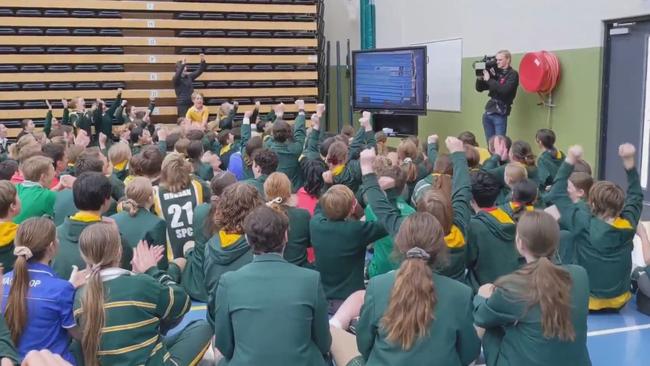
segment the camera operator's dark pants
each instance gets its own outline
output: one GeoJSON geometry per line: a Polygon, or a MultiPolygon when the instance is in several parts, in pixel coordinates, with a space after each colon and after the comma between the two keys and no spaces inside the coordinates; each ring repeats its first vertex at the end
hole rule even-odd
{"type": "Polygon", "coordinates": [[[483,116],[483,125],[487,143],[489,143],[490,138],[495,135],[506,136],[507,124],[507,116],[499,114],[494,113],[488,114],[486,111],[483,116]]]}
{"type": "Polygon", "coordinates": [[[191,102],[183,101],[177,101],[177,109],[178,117],[185,117],[187,112],[192,106],[193,103],[190,101],[191,102]]]}

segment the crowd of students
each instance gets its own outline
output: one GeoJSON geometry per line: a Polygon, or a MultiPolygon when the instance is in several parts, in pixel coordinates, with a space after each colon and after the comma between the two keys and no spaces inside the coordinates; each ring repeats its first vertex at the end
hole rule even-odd
{"type": "Polygon", "coordinates": [[[64,118],[59,122],[49,109],[44,131],[37,131],[29,120],[14,145],[6,143],[6,130],[0,125],[0,260],[4,267],[0,354],[4,362],[17,363],[31,351],[47,350],[32,357],[59,357],[56,362],[89,365],[194,365],[210,350],[223,365],[326,365],[331,359],[338,365],[467,365],[482,357],[488,365],[590,365],[586,336],[588,311],[618,311],[631,299],[632,241],[637,230],[650,263],[650,242],[639,221],[643,203],[633,145],[621,145],[619,153],[628,178],[627,192],[610,181],[595,181],[578,145],[560,152],[552,130],[540,129],[534,138],[542,153],[537,159],[530,144],[495,135],[483,149],[470,131],[441,141],[438,136],[404,138],[394,150],[382,132],[374,133],[371,113],[362,113],[357,132],[349,127],[338,134],[322,130],[323,105],[307,120],[304,101],[296,101],[298,112],[294,123],[285,122],[282,103],[262,117],[259,103],[236,120],[238,106],[225,103],[211,123],[201,94],[192,95],[193,104],[172,130],[156,125],[149,108],[128,108],[119,90],[111,107],[98,98],[88,110],[82,97],[64,102],[64,118]],[[194,301],[207,302],[207,317],[175,330],[194,301]]]}

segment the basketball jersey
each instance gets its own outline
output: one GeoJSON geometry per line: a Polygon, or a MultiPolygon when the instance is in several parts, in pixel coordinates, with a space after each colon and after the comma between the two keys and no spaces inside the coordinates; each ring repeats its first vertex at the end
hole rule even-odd
{"type": "Polygon", "coordinates": [[[194,240],[193,226],[193,212],[194,208],[203,202],[203,190],[201,185],[197,180],[192,180],[190,186],[186,189],[174,193],[167,191],[164,187],[158,186],[154,187],[154,208],[157,215],[166,221],[167,229],[168,258],[170,261],[176,258],[183,257],[183,248],[186,243],[194,240]]]}

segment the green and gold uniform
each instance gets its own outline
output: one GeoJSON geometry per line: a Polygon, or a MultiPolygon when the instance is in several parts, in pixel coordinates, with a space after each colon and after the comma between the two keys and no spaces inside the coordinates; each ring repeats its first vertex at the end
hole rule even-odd
{"type": "Polygon", "coordinates": [[[192,180],[190,186],[178,192],[170,192],[164,187],[159,185],[154,187],[154,213],[167,222],[167,237],[169,260],[176,258],[183,257],[183,248],[186,242],[195,240],[192,226],[193,222],[193,211],[195,207],[204,202],[204,196],[203,187],[200,182],[196,180],[192,180]]]}
{"type": "Polygon", "coordinates": [[[403,350],[401,346],[387,340],[387,336],[382,324],[382,319],[388,307],[392,290],[395,285],[396,270],[373,278],[369,282],[357,329],[357,345],[366,365],[387,365],[396,366],[429,365],[462,366],[470,364],[478,357],[480,350],[480,341],[473,326],[472,311],[472,290],[458,281],[433,273],[433,280],[437,301],[433,313],[433,318],[425,335],[417,339],[409,350],[403,350]]]}
{"type": "MultiPolygon", "coordinates": [[[[464,277],[466,265],[466,237],[472,210],[470,203],[472,198],[469,172],[464,152],[457,152],[450,155],[453,166],[454,174],[452,178],[452,195],[451,199],[453,211],[453,221],[450,231],[444,238],[450,253],[449,264],[440,270],[440,274],[462,281],[464,277]]],[[[399,211],[390,204],[380,188],[375,174],[369,174],[362,177],[367,201],[373,207],[373,211],[391,236],[395,237],[404,218],[400,216],[399,211]]]]}
{"type": "Polygon", "coordinates": [[[310,222],[311,216],[308,211],[300,208],[285,206],[285,211],[288,217],[289,221],[288,238],[283,255],[285,260],[293,264],[304,267],[311,267],[308,261],[307,254],[307,248],[311,247],[310,236],[310,222]]]}
{"type": "Polygon", "coordinates": [[[292,183],[292,192],[296,192],[303,184],[302,171],[299,162],[299,158],[302,154],[306,136],[305,127],[305,112],[300,112],[296,118],[293,131],[293,141],[278,142],[271,138],[265,142],[265,146],[276,153],[278,156],[278,166],[277,171],[286,174],[292,183]]]}
{"type": "Polygon", "coordinates": [[[208,294],[208,319],[211,325],[215,326],[213,317],[214,313],[215,298],[220,278],[223,274],[231,271],[235,271],[252,261],[253,257],[252,249],[248,243],[245,236],[240,234],[230,234],[223,231],[220,231],[205,244],[205,258],[204,269],[205,287],[208,294]]]}
{"type": "Polygon", "coordinates": [[[507,212],[500,208],[484,208],[471,218],[468,232],[467,249],[467,265],[468,269],[466,283],[472,287],[476,292],[481,285],[494,282],[499,277],[510,273],[518,269],[520,265],[520,256],[515,246],[516,226],[515,222],[507,212]]]}
{"type": "Polygon", "coordinates": [[[18,230],[19,225],[12,222],[0,222],[0,263],[1,263],[5,273],[12,271],[16,258],[13,253],[14,247],[14,240],[18,230]]]}
{"type": "Polygon", "coordinates": [[[242,182],[248,184],[256,188],[262,198],[265,199],[265,195],[264,184],[268,177],[268,175],[261,174],[259,177],[245,180],[242,182]]]}
{"type": "Polygon", "coordinates": [[[546,187],[552,185],[556,174],[559,168],[566,157],[564,153],[559,150],[555,150],[554,152],[549,151],[545,151],[539,156],[537,161],[538,171],[538,175],[539,181],[541,186],[546,187]]]}
{"type": "Polygon", "coordinates": [[[381,223],[375,222],[362,222],[349,219],[337,221],[330,220],[324,215],[319,206],[317,206],[313,217],[310,223],[310,235],[316,258],[315,267],[321,274],[321,280],[328,300],[346,300],[353,292],[364,289],[364,267],[366,248],[369,244],[387,235],[381,223]]]}
{"type": "Polygon", "coordinates": [[[113,128],[113,120],[116,110],[122,103],[121,93],[118,93],[115,100],[114,100],[109,108],[104,112],[101,107],[97,107],[94,112],[93,116],[95,128],[96,140],[100,132],[107,136],[107,145],[111,146],[113,135],[112,126],[113,128]]]}
{"type": "MultiPolygon", "coordinates": [[[[74,203],[73,189],[64,189],[56,193],[54,207],[53,221],[56,226],[59,226],[64,223],[65,219],[73,215],[79,211],[74,203]]],[[[110,216],[117,213],[117,202],[112,196],[109,208],[104,214],[106,216],[110,216]]]]}
{"type": "MultiPolygon", "coordinates": [[[[52,267],[59,277],[65,279],[69,278],[72,271],[72,266],[75,265],[80,269],[84,269],[86,265],[84,261],[81,257],[79,246],[79,237],[84,229],[91,225],[102,221],[101,217],[83,213],[78,213],[66,219],[63,224],[57,227],[57,237],[59,244],[59,249],[52,263],[52,267]]],[[[131,261],[133,254],[132,248],[128,244],[120,233],[122,252],[121,268],[131,269],[131,261]]]]}
{"type": "MultiPolygon", "coordinates": [[[[120,230],[122,237],[131,248],[135,249],[139,242],[143,240],[152,246],[164,246],[166,249],[166,222],[155,215],[148,210],[140,207],[134,217],[127,212],[123,211],[112,216],[120,230]]],[[[168,268],[168,257],[166,254],[163,259],[159,262],[159,268],[165,270],[168,268]]]]}
{"type": "Polygon", "coordinates": [[[364,148],[374,148],[376,142],[373,131],[366,131],[361,127],[357,132],[348,150],[348,161],[344,164],[338,166],[332,169],[333,183],[346,185],[348,187],[356,194],[362,182],[361,170],[359,161],[360,153],[364,148]]]}
{"type": "Polygon", "coordinates": [[[221,277],[217,290],[215,309],[215,344],[225,358],[218,364],[224,366],[255,365],[275,366],[294,365],[327,365],[323,355],[329,352],[331,341],[327,311],[328,306],[319,277],[317,272],[292,265],[277,254],[268,253],[255,256],[252,262],[233,272],[226,273],[221,277]]]}
{"type": "Polygon", "coordinates": [[[631,297],[630,289],[631,257],[633,246],[633,241],[643,206],[643,196],[638,173],[635,168],[626,172],[628,183],[627,192],[624,206],[620,216],[609,222],[593,215],[589,210],[585,210],[583,206],[574,204],[568,196],[566,189],[568,179],[573,170],[573,166],[565,162],[558,171],[555,183],[552,188],[550,194],[561,215],[560,223],[561,227],[569,229],[573,235],[577,255],[575,263],[585,268],[589,276],[590,290],[589,310],[618,309],[624,306],[631,297]]]}
{"type": "MultiPolygon", "coordinates": [[[[153,267],[142,274],[135,274],[119,268],[110,268],[101,271],[105,297],[104,301],[105,321],[100,341],[98,354],[100,363],[104,365],[196,365],[202,358],[209,345],[212,334],[210,326],[203,320],[193,322],[174,336],[162,336],[161,330],[178,321],[190,310],[191,302],[189,296],[165,272],[153,267]]],[[[81,287],[77,292],[75,298],[74,314],[78,324],[82,324],[84,315],[81,303],[85,288],[81,287]]]]}
{"type": "Polygon", "coordinates": [[[591,366],[587,348],[587,323],[589,291],[589,281],[586,271],[581,267],[573,265],[561,266],[571,275],[571,318],[576,336],[574,341],[562,341],[556,338],[545,338],[541,323],[541,310],[539,304],[529,305],[526,300],[519,299],[517,294],[529,289],[517,289],[508,283],[496,289],[489,299],[479,296],[474,297],[474,321],[477,326],[487,329],[483,339],[483,348],[488,366],[517,366],[521,365],[542,366],[550,365],[565,366],[591,366]]]}

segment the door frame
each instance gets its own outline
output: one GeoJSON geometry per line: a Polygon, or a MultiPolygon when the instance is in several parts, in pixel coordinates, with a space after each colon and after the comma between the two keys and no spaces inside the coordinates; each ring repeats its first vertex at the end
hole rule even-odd
{"type": "Polygon", "coordinates": [[[604,173],[605,169],[605,165],[606,151],[605,147],[607,143],[608,101],[608,91],[610,74],[609,72],[610,62],[611,40],[610,31],[614,26],[615,23],[626,23],[646,21],[650,21],[650,14],[637,16],[602,20],[604,27],[603,38],[602,69],[601,90],[601,98],[599,140],[597,145],[599,149],[598,160],[597,164],[598,170],[598,179],[601,180],[605,179],[604,173]]]}

